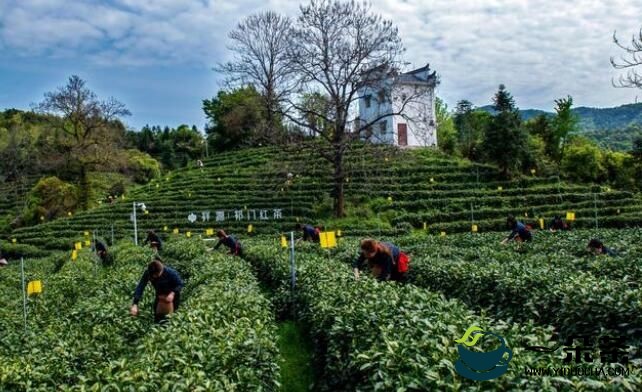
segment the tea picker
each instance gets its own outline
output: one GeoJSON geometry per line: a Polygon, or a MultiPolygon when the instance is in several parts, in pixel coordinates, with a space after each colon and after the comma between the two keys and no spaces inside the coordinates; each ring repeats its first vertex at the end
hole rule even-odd
{"type": "Polygon", "coordinates": [[[516,220],[515,216],[509,215],[507,218],[507,226],[511,229],[511,233],[500,243],[505,244],[512,240],[520,243],[527,242],[532,240],[532,234],[525,225],[521,222],[516,220]]]}
{"type": "MultiPolygon", "coordinates": [[[[316,228],[311,225],[307,224],[302,225],[300,222],[295,225],[295,230],[299,231],[303,231],[303,236],[302,241],[309,241],[317,243],[321,242],[320,241],[320,237],[319,235],[321,231],[319,228],[316,228]]],[[[301,241],[299,239],[297,242],[301,241]]]]}
{"type": "Polygon", "coordinates": [[[144,242],[143,241],[143,245],[147,245],[149,243],[151,248],[158,252],[162,250],[162,242],[160,238],[155,232],[154,230],[149,230],[147,234],[147,236],[144,242]]]}
{"type": "Polygon", "coordinates": [[[157,255],[154,260],[148,265],[139,282],[135,290],[133,301],[130,311],[132,316],[137,316],[139,312],[138,304],[142,297],[147,284],[151,283],[155,290],[155,298],[152,310],[154,314],[154,319],[156,323],[163,321],[167,315],[172,313],[178,309],[180,304],[180,293],[184,285],[183,281],[177,271],[170,267],[163,265],[162,261],[157,255]]]}
{"type": "Polygon", "coordinates": [[[357,280],[360,278],[360,270],[366,262],[376,279],[380,281],[386,281],[390,280],[400,282],[405,282],[408,269],[409,257],[396,246],[390,243],[381,242],[371,239],[366,239],[361,241],[360,248],[360,255],[352,264],[354,275],[357,280]]]}
{"type": "Polygon", "coordinates": [[[553,219],[549,227],[550,232],[565,231],[570,230],[570,224],[566,222],[558,215],[556,215],[553,219]]]}
{"type": "Polygon", "coordinates": [[[95,238],[95,248],[96,254],[100,259],[103,266],[108,266],[114,264],[114,259],[112,254],[108,251],[108,247],[101,241],[95,238]]]}
{"type": "Polygon", "coordinates": [[[239,240],[235,238],[235,237],[231,235],[227,235],[224,230],[217,230],[217,237],[220,239],[214,247],[214,250],[216,250],[222,245],[224,245],[230,249],[230,254],[236,256],[243,257],[243,248],[239,240]]]}
{"type": "Polygon", "coordinates": [[[616,256],[616,252],[612,249],[605,246],[604,245],[601,240],[595,238],[590,240],[587,246],[587,250],[592,253],[596,255],[616,256]]]}

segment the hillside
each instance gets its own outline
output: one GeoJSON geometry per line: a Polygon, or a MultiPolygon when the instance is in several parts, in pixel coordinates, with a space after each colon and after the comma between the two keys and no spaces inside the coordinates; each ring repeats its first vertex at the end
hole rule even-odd
{"type": "Polygon", "coordinates": [[[473,223],[482,232],[505,230],[505,215],[513,214],[528,222],[536,222],[539,216],[548,221],[556,214],[564,214],[569,210],[577,212],[576,227],[596,227],[611,227],[638,226],[642,221],[642,201],[638,195],[597,186],[569,184],[555,178],[525,177],[511,181],[503,181],[494,167],[449,158],[432,150],[399,150],[387,147],[360,146],[349,154],[346,181],[347,218],[338,220],[331,218],[331,170],[325,161],[314,158],[310,151],[289,151],[273,148],[258,148],[220,154],[206,161],[203,169],[180,169],[129,192],[115,203],[43,224],[15,230],[11,235],[19,244],[66,250],[87,231],[110,240],[113,232],[116,239],[133,237],[132,202],[144,202],[148,212],[137,211],[139,238],[150,228],[169,234],[175,228],[181,233],[204,234],[205,229],[223,227],[234,233],[245,233],[251,224],[253,234],[275,234],[291,230],[297,221],[324,225],[329,228],[340,229],[347,235],[402,233],[425,227],[429,233],[469,232],[473,223]],[[293,173],[292,182],[288,184],[288,173],[293,173]]]}
{"type": "MultiPolygon", "coordinates": [[[[579,129],[588,137],[596,141],[603,146],[612,148],[618,150],[630,150],[634,136],[642,135],[642,103],[629,104],[611,108],[601,108],[579,107],[573,109],[573,113],[577,115],[579,119],[579,129]]],[[[553,116],[554,113],[536,109],[524,109],[519,111],[524,122],[540,115],[553,116]]],[[[478,108],[493,114],[494,110],[492,104],[478,108]]]]}

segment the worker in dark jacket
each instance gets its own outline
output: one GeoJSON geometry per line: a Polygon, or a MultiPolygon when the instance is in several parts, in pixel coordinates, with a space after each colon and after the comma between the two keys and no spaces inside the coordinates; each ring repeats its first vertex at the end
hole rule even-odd
{"type": "Polygon", "coordinates": [[[364,239],[360,245],[360,256],[352,263],[355,279],[359,279],[360,275],[360,269],[367,263],[371,270],[374,277],[380,281],[386,281],[390,280],[402,282],[405,281],[406,272],[399,272],[399,262],[402,257],[407,258],[398,247],[390,243],[377,241],[370,239],[364,239]]]}
{"type": "Polygon", "coordinates": [[[319,236],[320,230],[310,225],[303,225],[299,223],[297,223],[295,227],[295,229],[299,231],[303,230],[303,241],[320,242],[320,238],[319,236]]]}
{"type": "Polygon", "coordinates": [[[102,242],[98,240],[95,240],[95,250],[97,255],[100,259],[102,263],[103,267],[104,266],[112,265],[114,261],[113,256],[112,254],[108,252],[108,249],[106,245],[102,242]]]}
{"type": "Polygon", "coordinates": [[[563,231],[570,230],[570,225],[563,220],[560,216],[555,216],[550,225],[549,230],[552,232],[563,231]]]}
{"type": "Polygon", "coordinates": [[[149,230],[147,234],[147,237],[143,243],[145,245],[149,243],[151,248],[157,251],[158,251],[162,250],[162,242],[160,238],[153,230],[149,230]]]}
{"type": "Polygon", "coordinates": [[[511,229],[511,233],[502,242],[502,244],[505,244],[512,240],[519,242],[524,242],[532,240],[532,234],[528,229],[523,223],[516,220],[514,216],[509,215],[507,219],[507,226],[511,229]]]}
{"type": "Polygon", "coordinates": [[[154,318],[156,323],[160,322],[165,319],[165,316],[177,310],[180,305],[180,293],[184,285],[177,271],[170,267],[164,265],[158,256],[148,266],[138,284],[134,293],[133,303],[129,312],[134,316],[139,314],[138,304],[142,297],[146,286],[150,281],[155,290],[155,299],[153,305],[154,318]]]}
{"type": "Polygon", "coordinates": [[[218,249],[222,245],[224,245],[230,249],[230,254],[237,256],[243,256],[243,249],[240,241],[233,236],[226,234],[224,230],[217,230],[217,236],[219,239],[218,243],[215,245],[214,250],[218,249]]]}
{"type": "Polygon", "coordinates": [[[598,239],[591,239],[588,244],[587,249],[592,253],[596,255],[601,255],[614,256],[617,254],[612,249],[608,248],[598,239]]]}

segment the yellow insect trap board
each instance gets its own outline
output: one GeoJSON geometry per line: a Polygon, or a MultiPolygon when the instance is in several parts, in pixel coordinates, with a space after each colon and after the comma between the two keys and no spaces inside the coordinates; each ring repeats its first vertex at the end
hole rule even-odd
{"type": "Polygon", "coordinates": [[[336,233],[334,232],[323,232],[321,233],[320,234],[320,241],[321,247],[325,249],[334,248],[337,246],[336,233]]]}
{"type": "Polygon", "coordinates": [[[32,281],[28,282],[27,289],[27,293],[29,296],[33,295],[37,295],[42,293],[42,282],[39,280],[35,280],[37,281],[32,281]]]}

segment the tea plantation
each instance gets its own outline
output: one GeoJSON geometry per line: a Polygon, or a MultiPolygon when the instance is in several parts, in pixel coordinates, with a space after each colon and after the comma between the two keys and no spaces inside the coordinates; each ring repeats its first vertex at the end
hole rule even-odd
{"type": "Polygon", "coordinates": [[[343,220],[330,218],[331,171],[326,162],[312,159],[310,152],[263,148],[224,153],[204,161],[204,166],[178,170],[132,191],[114,203],[66,218],[16,230],[4,236],[1,250],[11,263],[0,270],[0,391],[442,391],[642,391],[640,347],[642,343],[642,200],[639,195],[599,186],[567,183],[558,178],[524,177],[509,181],[501,178],[495,168],[447,158],[435,152],[360,146],[349,154],[346,187],[349,216],[343,220]],[[160,232],[165,242],[161,257],[185,279],[181,308],[163,325],[153,324],[151,288],[147,289],[138,318],[128,314],[135,285],[153,255],[146,247],[133,245],[132,203],[145,203],[136,209],[139,242],[150,228],[160,232]],[[456,369],[460,354],[457,342],[472,325],[502,336],[512,353],[507,373],[488,381],[475,381],[461,376],[456,369]],[[393,242],[411,256],[408,284],[379,283],[366,274],[356,281],[350,266],[364,235],[393,242]],[[321,249],[318,244],[297,243],[294,250],[282,246],[281,237],[298,222],[324,224],[327,230],[342,230],[336,249],[321,249]],[[532,243],[500,245],[508,213],[536,226],[532,243]],[[242,239],[245,251],[243,259],[211,251],[211,229],[223,228],[242,239]],[[538,229],[539,220],[575,212],[574,231],[554,233],[538,229]],[[27,324],[24,320],[20,257],[25,257],[25,281],[42,280],[44,292],[27,298],[27,324]],[[85,242],[96,237],[109,244],[116,263],[102,267],[85,242]],[[595,256],[586,251],[586,242],[596,236],[617,251],[617,257],[595,256]],[[601,342],[607,338],[618,339],[618,349],[609,351],[601,342]],[[71,248],[79,241],[84,247],[72,261],[71,248]],[[595,371],[574,373],[567,370],[590,367],[595,371]],[[580,349],[578,337],[587,337],[580,349]]]}
{"type": "Polygon", "coordinates": [[[506,214],[511,213],[532,223],[543,217],[547,222],[555,215],[573,211],[576,215],[575,227],[637,227],[642,221],[642,197],[638,195],[605,187],[567,183],[557,178],[523,177],[508,181],[500,177],[496,168],[451,158],[430,150],[400,150],[384,146],[356,146],[347,157],[345,185],[349,216],[342,220],[331,219],[331,167],[309,151],[262,148],[223,153],[204,161],[204,167],[178,170],[130,192],[116,202],[63,219],[15,230],[6,240],[15,239],[18,245],[31,245],[47,249],[68,250],[87,230],[109,240],[133,237],[132,202],[144,203],[149,212],[137,211],[137,222],[141,236],[147,229],[200,233],[215,226],[224,226],[231,232],[246,232],[251,223],[253,234],[273,234],[291,230],[296,221],[324,224],[329,228],[341,229],[346,235],[401,234],[426,227],[429,232],[469,232],[474,223],[480,232],[504,230],[506,214]]]}

